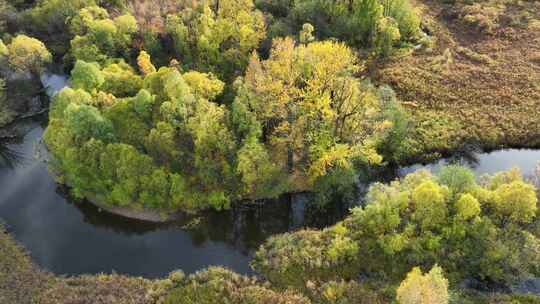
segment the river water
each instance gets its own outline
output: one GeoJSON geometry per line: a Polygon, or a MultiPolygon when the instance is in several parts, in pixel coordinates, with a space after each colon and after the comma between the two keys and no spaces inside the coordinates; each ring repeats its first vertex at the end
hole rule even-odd
{"type": "MultiPolygon", "coordinates": [[[[269,236],[306,227],[323,227],[338,221],[346,215],[347,207],[338,205],[335,209],[321,211],[310,204],[309,196],[304,194],[289,195],[261,204],[236,207],[228,211],[207,213],[189,222],[157,224],[127,219],[101,211],[89,203],[72,199],[63,187],[57,185],[49,174],[45,160],[47,155],[40,138],[47,123],[45,118],[24,121],[29,131],[21,138],[0,145],[0,218],[7,226],[10,232],[29,252],[36,263],[53,273],[73,275],[85,273],[115,272],[150,277],[159,277],[177,269],[190,273],[211,265],[221,265],[245,274],[252,273],[249,262],[255,249],[269,236]]],[[[540,150],[512,150],[497,151],[490,153],[473,153],[449,160],[442,160],[433,164],[412,166],[400,169],[396,176],[405,174],[420,168],[426,168],[435,171],[442,165],[451,161],[457,161],[471,166],[477,174],[491,173],[517,166],[526,174],[531,174],[540,158],[540,150]]],[[[49,86],[49,93],[53,94],[64,86],[66,78],[60,75],[48,75],[42,81],[49,86]]]]}
{"type": "Polygon", "coordinates": [[[48,173],[47,165],[42,157],[44,151],[40,142],[44,127],[36,120],[35,127],[18,142],[7,144],[3,150],[9,150],[7,162],[11,165],[0,168],[0,217],[7,225],[14,237],[26,247],[35,261],[44,268],[59,274],[77,274],[84,273],[115,272],[152,277],[162,276],[175,269],[181,269],[189,273],[211,265],[222,265],[243,273],[251,273],[248,263],[251,254],[268,236],[308,226],[320,227],[336,221],[339,217],[321,222],[317,215],[310,213],[306,195],[290,195],[264,204],[236,208],[223,212],[210,212],[188,222],[157,224],[127,219],[100,211],[91,204],[70,198],[63,187],[57,185],[48,173]]]}

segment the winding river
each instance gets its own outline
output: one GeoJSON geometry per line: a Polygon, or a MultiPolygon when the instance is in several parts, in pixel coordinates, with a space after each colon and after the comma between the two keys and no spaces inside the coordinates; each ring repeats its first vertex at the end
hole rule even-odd
{"type": "MultiPolygon", "coordinates": [[[[308,195],[285,195],[278,199],[259,204],[243,205],[224,212],[209,212],[189,222],[177,222],[165,224],[157,224],[127,219],[104,212],[86,202],[72,199],[63,187],[56,184],[47,171],[46,154],[41,139],[47,118],[26,119],[27,131],[23,137],[0,145],[0,220],[4,222],[12,234],[29,252],[36,263],[54,273],[72,275],[87,273],[115,272],[150,277],[163,276],[176,268],[190,273],[211,265],[221,265],[245,274],[250,274],[249,260],[255,250],[268,236],[305,227],[324,227],[337,221],[347,214],[347,207],[339,206],[331,210],[320,211],[310,204],[308,195]]],[[[478,174],[491,173],[517,166],[526,174],[531,174],[540,158],[540,150],[518,150],[512,149],[485,153],[472,153],[460,158],[451,159],[470,165],[478,174]]],[[[41,77],[44,84],[49,87],[48,93],[53,94],[66,84],[65,76],[52,74],[41,77]]],[[[426,168],[435,171],[450,160],[442,160],[434,164],[413,166],[400,169],[397,175],[402,175],[420,168],[426,168]]]]}

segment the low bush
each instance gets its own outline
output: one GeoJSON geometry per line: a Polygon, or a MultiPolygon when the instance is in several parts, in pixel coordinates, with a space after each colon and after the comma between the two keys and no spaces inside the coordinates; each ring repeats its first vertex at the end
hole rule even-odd
{"type": "Polygon", "coordinates": [[[273,237],[260,247],[252,263],[253,268],[263,274],[266,279],[283,288],[292,287],[302,290],[308,288],[307,283],[311,281],[327,281],[335,279],[352,279],[358,274],[358,245],[346,236],[347,232],[345,227],[339,225],[324,231],[305,230],[293,233],[289,233],[273,237]]]}
{"type": "Polygon", "coordinates": [[[292,291],[277,292],[271,289],[256,280],[256,279],[240,275],[219,267],[211,267],[206,270],[194,274],[181,280],[164,299],[163,304],[190,304],[194,303],[201,304],[229,303],[234,304],[256,304],[261,303],[284,304],[311,304],[309,299],[299,294],[292,291]]]}
{"type": "Polygon", "coordinates": [[[444,268],[451,282],[459,282],[465,278],[473,278],[485,282],[509,286],[522,278],[539,273],[537,266],[540,261],[540,240],[538,236],[538,201],[535,187],[525,181],[517,171],[503,172],[477,182],[469,170],[458,166],[444,167],[436,177],[425,171],[418,171],[388,185],[374,184],[370,189],[365,200],[365,207],[357,207],[343,222],[322,231],[303,231],[272,237],[257,252],[253,267],[278,286],[294,286],[301,289],[309,281],[326,281],[338,278],[352,278],[360,274],[375,275],[391,282],[401,280],[410,269],[418,265],[424,269],[429,269],[437,264],[444,268]]]}

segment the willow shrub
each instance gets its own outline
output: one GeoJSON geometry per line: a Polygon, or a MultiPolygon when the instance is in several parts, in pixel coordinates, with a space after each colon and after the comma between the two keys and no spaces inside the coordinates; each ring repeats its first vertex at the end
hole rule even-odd
{"type": "Polygon", "coordinates": [[[305,230],[294,233],[288,233],[283,235],[272,237],[259,249],[252,263],[253,267],[273,283],[280,287],[293,287],[301,290],[306,288],[308,281],[325,281],[343,278],[353,278],[358,271],[358,245],[346,236],[347,232],[345,227],[338,225],[332,228],[322,231],[305,230]]]}
{"type": "Polygon", "coordinates": [[[449,304],[448,281],[444,276],[441,267],[435,266],[427,273],[423,274],[421,270],[417,267],[413,268],[407,275],[406,279],[402,281],[402,282],[397,290],[397,299],[400,304],[449,304]]]}
{"type": "Polygon", "coordinates": [[[318,39],[337,38],[357,47],[373,49],[377,54],[384,56],[390,55],[392,49],[408,42],[415,41],[420,31],[420,17],[418,12],[408,0],[362,0],[340,1],[308,0],[290,1],[260,0],[256,4],[263,10],[274,15],[269,28],[274,28],[276,24],[283,28],[288,28],[294,31],[300,31],[303,24],[308,23],[314,26],[316,35],[318,39]],[[280,25],[285,22],[286,26],[280,25]]]}
{"type": "Polygon", "coordinates": [[[540,241],[538,231],[538,201],[535,187],[523,180],[521,174],[516,170],[500,173],[477,182],[469,170],[458,166],[444,167],[436,177],[427,171],[418,171],[390,184],[374,184],[365,198],[365,207],[358,207],[352,210],[352,214],[342,222],[331,228],[321,231],[304,231],[272,237],[258,250],[253,266],[271,281],[281,285],[290,285],[302,288],[309,280],[324,281],[338,277],[348,279],[362,273],[386,278],[391,282],[399,282],[411,268],[419,266],[423,269],[429,269],[437,264],[444,268],[450,281],[457,282],[465,278],[473,278],[486,282],[508,285],[528,275],[537,274],[540,261],[540,241]]]}
{"type": "Polygon", "coordinates": [[[211,267],[206,270],[194,274],[181,280],[177,284],[165,298],[163,304],[190,304],[194,303],[201,304],[227,303],[244,304],[266,303],[281,304],[295,303],[296,304],[307,304],[311,303],[309,299],[297,293],[290,291],[280,292],[270,289],[264,284],[255,279],[237,274],[225,269],[217,267],[211,267]]]}

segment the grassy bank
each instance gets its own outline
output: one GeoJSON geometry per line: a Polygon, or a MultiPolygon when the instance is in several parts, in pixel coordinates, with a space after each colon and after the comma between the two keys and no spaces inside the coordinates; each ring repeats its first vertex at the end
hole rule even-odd
{"type": "Polygon", "coordinates": [[[414,160],[439,156],[470,144],[489,149],[504,147],[538,147],[540,143],[540,121],[537,114],[540,104],[540,28],[538,2],[525,2],[496,0],[468,4],[457,1],[451,4],[429,1],[417,1],[417,5],[422,12],[424,30],[432,36],[433,47],[416,52],[413,56],[406,56],[376,63],[371,69],[372,75],[378,82],[391,84],[410,112],[416,129],[411,137],[406,157],[414,160]]]}
{"type": "Polygon", "coordinates": [[[146,295],[152,284],[152,281],[141,278],[118,275],[85,275],[71,278],[55,276],[42,270],[33,263],[27,252],[8,235],[4,228],[0,224],[0,304],[24,304],[28,303],[53,304],[113,303],[118,304],[149,304],[154,302],[146,295]]]}
{"type": "MultiPolygon", "coordinates": [[[[291,290],[283,291],[266,282],[236,274],[221,268],[211,267],[193,275],[185,276],[179,272],[174,272],[167,278],[156,280],[114,274],[110,275],[86,275],[71,277],[56,276],[42,270],[34,264],[26,251],[0,226],[0,303],[5,304],[143,304],[189,304],[193,303],[204,304],[230,303],[235,304],[319,304],[342,303],[388,304],[395,303],[393,286],[366,285],[355,282],[337,282],[315,283],[302,293],[291,290]]],[[[530,295],[523,295],[492,293],[465,290],[451,295],[455,300],[450,303],[513,304],[540,304],[540,298],[530,295]]]]}

